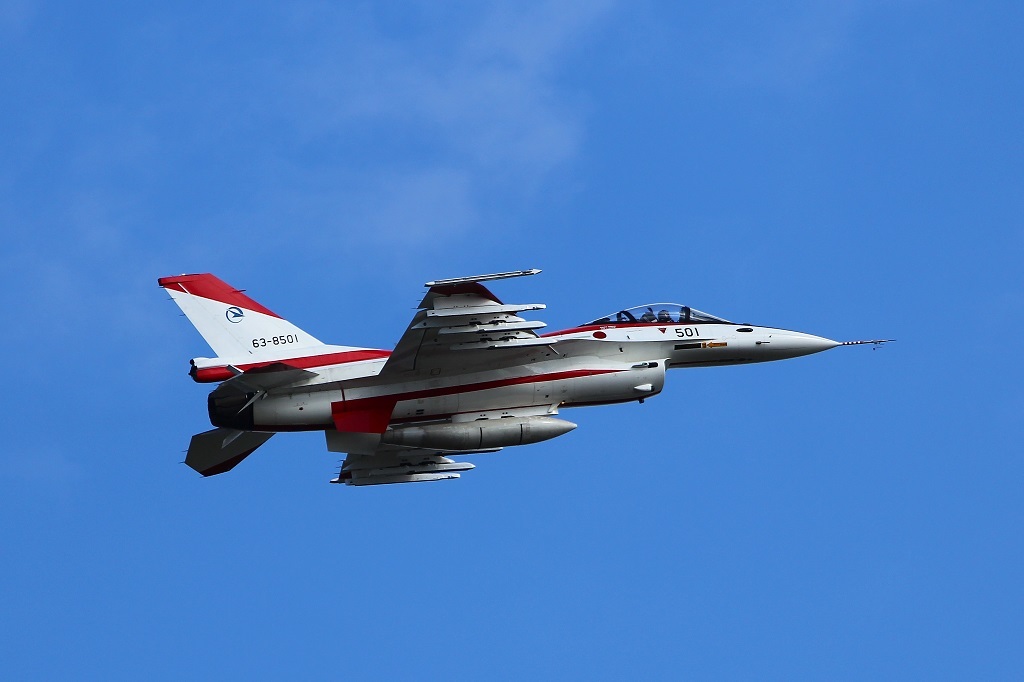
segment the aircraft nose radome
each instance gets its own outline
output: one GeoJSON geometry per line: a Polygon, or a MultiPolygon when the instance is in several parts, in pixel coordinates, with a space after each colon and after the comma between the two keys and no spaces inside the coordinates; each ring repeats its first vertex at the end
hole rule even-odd
{"type": "Polygon", "coordinates": [[[804,355],[824,351],[839,346],[839,342],[819,336],[796,332],[788,332],[784,333],[773,333],[771,341],[774,350],[780,350],[797,355],[804,355]]]}

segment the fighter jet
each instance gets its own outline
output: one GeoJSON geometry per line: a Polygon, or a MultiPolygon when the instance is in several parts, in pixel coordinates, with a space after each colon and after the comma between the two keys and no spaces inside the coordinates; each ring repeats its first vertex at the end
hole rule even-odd
{"type": "Polygon", "coordinates": [[[217,355],[191,359],[190,376],[198,383],[220,383],[207,397],[212,430],[192,436],[184,463],[205,477],[229,471],[278,432],[324,431],[327,450],[347,455],[334,482],[357,486],[455,479],[475,465],[451,458],[544,441],[571,432],[577,425],[556,416],[564,408],[642,401],[661,393],[668,369],[742,364],[794,358],[844,345],[881,344],[889,340],[839,342],[805,333],[731,322],[679,303],[657,303],[623,309],[569,329],[539,334],[546,324],[522,316],[547,307],[540,303],[505,304],[481,283],[540,273],[532,269],[426,282],[427,292],[407,329],[393,350],[325,344],[210,273],[166,277],[158,280],[217,355]]]}

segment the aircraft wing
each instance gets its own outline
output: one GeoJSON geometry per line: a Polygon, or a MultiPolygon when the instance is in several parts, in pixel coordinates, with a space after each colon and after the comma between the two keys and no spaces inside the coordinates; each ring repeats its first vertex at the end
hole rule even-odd
{"type": "MultiPolygon", "coordinates": [[[[521,317],[520,313],[545,309],[545,304],[505,304],[480,282],[536,274],[541,271],[533,269],[426,282],[428,290],[411,322],[378,376],[396,378],[406,374],[443,369],[445,373],[477,371],[482,366],[492,369],[523,362],[525,354],[554,351],[544,350],[555,342],[541,337],[535,332],[546,324],[521,317]]],[[[475,467],[472,463],[452,460],[450,456],[499,451],[498,447],[469,450],[431,449],[381,443],[381,434],[387,429],[393,403],[385,403],[334,416],[338,430],[326,432],[328,451],[348,453],[335,483],[357,486],[454,479],[475,467]]],[[[549,406],[539,406],[516,416],[548,417],[556,412],[549,406]]]]}
{"type": "Polygon", "coordinates": [[[550,346],[554,342],[537,336],[536,330],[547,326],[542,322],[525,319],[520,313],[545,309],[545,304],[505,304],[480,283],[484,281],[537,274],[541,270],[534,269],[426,282],[428,290],[410,324],[379,375],[384,376],[423,370],[465,368],[483,363],[491,367],[514,361],[525,352],[534,352],[540,347],[550,346]]]}

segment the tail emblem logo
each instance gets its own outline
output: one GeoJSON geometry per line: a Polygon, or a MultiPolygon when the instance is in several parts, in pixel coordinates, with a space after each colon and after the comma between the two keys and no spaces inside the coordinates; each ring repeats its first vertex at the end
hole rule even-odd
{"type": "Polygon", "coordinates": [[[232,306],[227,309],[225,315],[227,320],[232,323],[237,323],[241,322],[244,316],[244,313],[242,309],[236,306],[232,306]]]}

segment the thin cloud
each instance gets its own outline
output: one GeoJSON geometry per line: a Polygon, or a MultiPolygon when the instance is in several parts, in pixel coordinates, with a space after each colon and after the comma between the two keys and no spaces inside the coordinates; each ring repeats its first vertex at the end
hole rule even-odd
{"type": "MultiPolygon", "coordinates": [[[[222,258],[265,260],[299,236],[325,254],[349,253],[355,247],[387,247],[394,260],[494,222],[499,210],[525,201],[576,157],[586,131],[582,109],[557,81],[565,60],[588,41],[612,9],[611,3],[508,3],[447,12],[422,4],[411,27],[386,27],[366,8],[338,8],[316,3],[295,10],[278,25],[272,17],[255,20],[280,42],[267,52],[248,42],[208,49],[218,28],[188,24],[187,14],[164,23],[160,14],[123,29],[125,44],[153,46],[135,62],[126,62],[118,78],[140,86],[122,90],[70,88],[62,120],[26,118],[18,172],[0,173],[0,215],[21,230],[6,254],[14,270],[30,281],[43,282],[47,299],[70,300],[81,281],[112,283],[142,280],[143,272],[167,261],[211,268],[222,258]],[[200,48],[182,58],[174,51],[174,68],[160,81],[145,78],[166,72],[169,50],[187,36],[200,48]],[[49,179],[40,189],[46,200],[26,201],[20,187],[43,175],[49,179]]],[[[33,4],[22,3],[2,17],[11,26],[29,21],[33,4]]],[[[118,320],[122,311],[106,300],[108,320],[118,320]]]]}
{"type": "Polygon", "coordinates": [[[863,10],[861,3],[846,1],[809,6],[805,9],[786,12],[773,7],[759,11],[754,19],[760,23],[757,31],[742,30],[743,41],[727,43],[717,59],[712,60],[714,76],[741,87],[764,87],[772,89],[793,89],[810,85],[834,64],[838,56],[848,45],[850,34],[863,10]]]}
{"type": "Polygon", "coordinates": [[[464,172],[452,169],[434,168],[421,170],[408,175],[396,174],[382,176],[370,195],[362,198],[351,197],[354,218],[367,227],[370,232],[390,239],[403,238],[420,242],[446,231],[462,231],[474,223],[479,217],[472,198],[470,177],[464,172]]]}
{"type": "Polygon", "coordinates": [[[409,226],[403,236],[416,239],[464,230],[481,215],[486,196],[495,193],[529,195],[547,175],[576,156],[584,133],[580,112],[557,91],[553,82],[561,56],[579,44],[611,4],[580,3],[553,8],[542,5],[508,5],[489,11],[455,37],[438,27],[418,41],[397,41],[374,31],[356,40],[339,41],[338,47],[321,53],[317,63],[296,65],[297,73],[284,75],[301,133],[311,140],[333,137],[385,140],[396,130],[421,150],[419,163],[410,165],[403,150],[395,154],[382,142],[380,161],[363,183],[378,185],[367,196],[380,198],[379,214],[388,216],[400,231],[409,226]],[[436,185],[442,192],[436,196],[419,189],[436,185]],[[412,190],[408,196],[397,196],[404,187],[412,190]]]}

